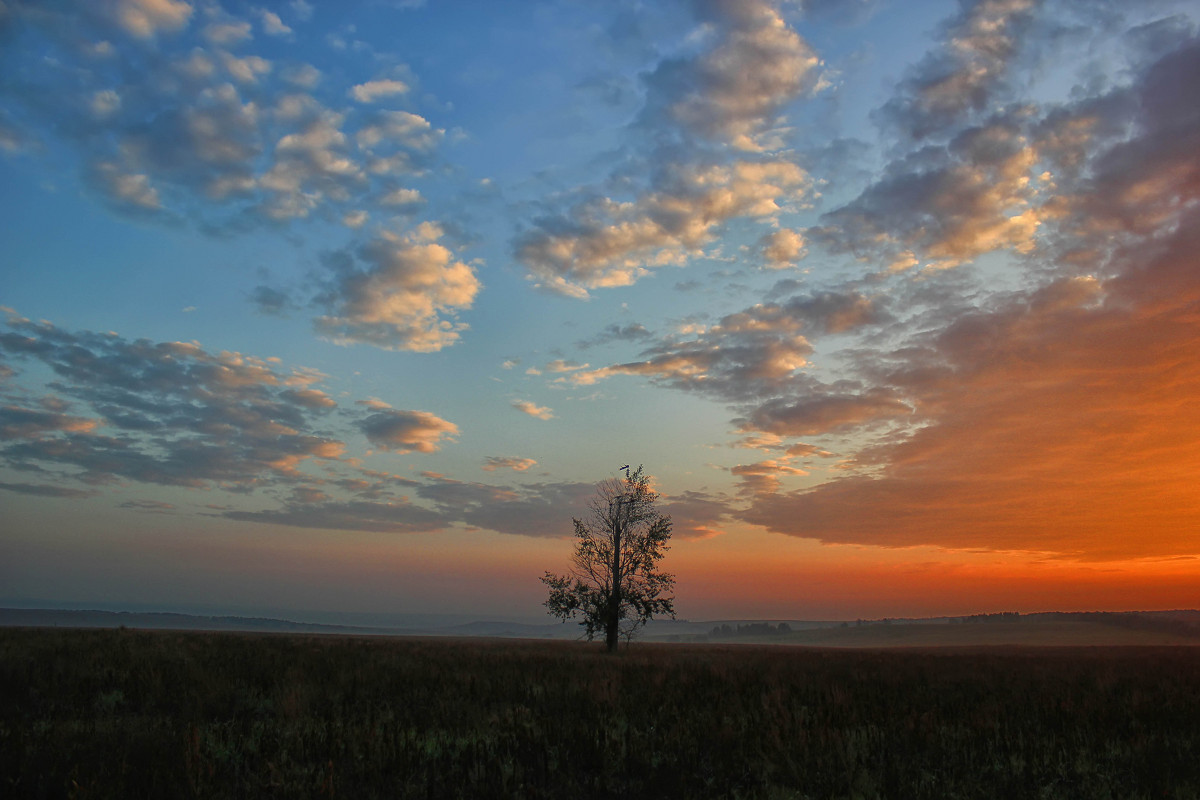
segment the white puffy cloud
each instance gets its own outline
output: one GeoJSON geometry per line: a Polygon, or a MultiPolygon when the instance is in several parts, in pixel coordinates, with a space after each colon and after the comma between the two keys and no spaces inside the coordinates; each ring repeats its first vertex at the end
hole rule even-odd
{"type": "Polygon", "coordinates": [[[804,239],[800,232],[784,228],[765,235],[760,239],[759,244],[766,267],[773,269],[781,269],[792,266],[804,257],[806,251],[804,239]]]}
{"type": "MultiPolygon", "coordinates": [[[[568,200],[567,211],[538,218],[514,241],[514,252],[538,287],[569,296],[586,297],[591,289],[630,285],[660,266],[680,266],[701,253],[723,224],[738,218],[771,221],[785,208],[799,205],[811,189],[807,173],[785,155],[767,155],[783,145],[776,118],[786,106],[815,85],[819,61],[811,49],[787,23],[774,4],[760,0],[700,3],[694,6],[712,43],[698,53],[663,58],[644,78],[647,89],[645,104],[631,130],[655,144],[639,156],[648,177],[625,197],[613,197],[596,190],[581,192],[586,200],[568,200]]],[[[628,184],[628,168],[616,180],[628,184]]]]}
{"type": "Polygon", "coordinates": [[[349,140],[340,128],[343,116],[324,110],[320,115],[312,119],[300,130],[281,137],[275,147],[274,165],[258,179],[258,185],[269,193],[262,211],[272,219],[283,220],[306,216],[327,197],[337,201],[349,200],[351,186],[365,186],[366,177],[361,165],[352,158],[349,152],[349,140]]]}
{"type": "Polygon", "coordinates": [[[165,37],[161,33],[182,29],[194,15],[193,5],[175,0],[100,0],[81,9],[19,7],[9,20],[15,31],[14,64],[45,58],[56,68],[33,71],[27,85],[0,88],[26,131],[8,123],[10,114],[0,116],[0,147],[22,149],[30,134],[59,139],[78,148],[93,189],[122,210],[145,215],[153,209],[169,209],[162,221],[195,220],[201,229],[211,231],[244,230],[257,221],[274,224],[321,214],[337,218],[379,204],[414,209],[422,201],[416,190],[399,185],[398,178],[427,170],[446,132],[420,115],[341,102],[347,92],[378,100],[409,85],[395,77],[353,86],[320,86],[322,73],[310,64],[271,60],[253,39],[253,21],[277,36],[288,30],[276,12],[252,7],[239,16],[212,5],[204,7],[203,27],[192,35],[165,37]],[[147,40],[133,44],[112,26],[147,40]],[[96,38],[104,48],[80,45],[96,38]],[[44,52],[27,45],[41,41],[44,52]]]}
{"type": "Polygon", "coordinates": [[[782,107],[816,84],[819,59],[809,45],[788,25],[772,3],[749,0],[742,2],[718,2],[701,6],[709,21],[720,29],[717,45],[694,60],[683,64],[669,60],[647,78],[651,91],[649,113],[662,113],[694,134],[724,142],[740,150],[758,152],[772,145],[769,127],[782,107]]]}
{"type": "Polygon", "coordinates": [[[384,147],[388,148],[401,147],[420,152],[427,152],[433,149],[444,136],[444,130],[436,129],[424,118],[419,115],[402,111],[384,111],[378,113],[370,123],[363,126],[356,135],[356,140],[359,146],[369,153],[384,147]]]}
{"type": "Polygon", "coordinates": [[[454,319],[458,312],[471,306],[481,285],[472,266],[456,259],[451,250],[438,242],[443,230],[435,224],[424,223],[405,235],[384,232],[357,249],[357,258],[365,267],[359,268],[349,254],[330,260],[336,274],[316,301],[329,311],[315,321],[318,332],[339,343],[368,343],[387,349],[433,352],[453,344],[467,325],[454,319]]]}
{"type": "Polygon", "coordinates": [[[402,81],[393,79],[378,79],[355,85],[348,93],[360,103],[373,103],[381,98],[409,93],[410,87],[402,81]]]}

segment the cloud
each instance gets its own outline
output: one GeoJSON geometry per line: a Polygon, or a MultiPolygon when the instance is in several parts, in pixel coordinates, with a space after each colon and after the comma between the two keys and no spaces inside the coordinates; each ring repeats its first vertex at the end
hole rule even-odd
{"type": "Polygon", "coordinates": [[[956,266],[993,251],[1010,250],[1023,254],[1032,252],[1036,246],[1036,236],[1045,219],[1055,213],[1044,205],[1037,152],[1018,119],[998,119],[964,130],[944,148],[923,148],[889,165],[883,176],[848,204],[822,216],[822,226],[809,229],[810,236],[836,251],[868,255],[887,264],[931,262],[940,267],[956,266]]]}
{"type": "Polygon", "coordinates": [[[487,456],[482,470],[491,472],[500,469],[511,469],[518,472],[522,472],[526,471],[538,463],[535,459],[527,458],[505,457],[494,456],[487,456]]]}
{"type": "Polygon", "coordinates": [[[861,386],[831,405],[781,398],[758,409],[749,426],[791,435],[828,427],[828,421],[867,422],[903,405],[913,410],[904,435],[892,435],[856,453],[845,476],[799,491],[762,494],[739,517],[776,531],[825,541],[902,547],[915,545],[1029,551],[1076,559],[1101,560],[1194,555],[1200,507],[1195,451],[1200,425],[1185,400],[1200,394],[1200,369],[1191,354],[1200,338],[1200,275],[1194,265],[1200,242],[1200,112],[1185,99],[1200,76],[1200,41],[1188,38],[1172,51],[1157,53],[1132,73],[1129,84],[1051,108],[1027,128],[1057,169],[1046,243],[1034,253],[1036,268],[1022,289],[940,304],[887,351],[860,351],[854,356],[861,386]]]}
{"type": "Polygon", "coordinates": [[[781,476],[803,476],[809,474],[805,470],[790,466],[785,462],[772,459],[746,465],[738,465],[731,468],[729,472],[740,479],[739,494],[755,497],[762,495],[777,493],[782,484],[781,476]]]}
{"type": "MultiPolygon", "coordinates": [[[[0,147],[25,150],[30,141],[64,144],[78,152],[90,188],[120,213],[171,224],[191,220],[202,231],[225,233],[259,224],[275,225],[309,217],[369,213],[407,189],[398,181],[427,169],[445,132],[414,113],[380,111],[368,104],[343,104],[347,92],[377,100],[407,84],[390,78],[340,88],[309,63],[275,62],[265,56],[274,52],[254,41],[252,21],[258,20],[267,34],[283,35],[290,31],[275,12],[246,7],[242,18],[208,6],[200,35],[162,36],[185,27],[194,10],[190,4],[171,0],[107,0],[74,8],[20,6],[11,12],[13,63],[30,73],[27,81],[0,88],[5,107],[16,112],[0,121],[0,147]],[[144,41],[129,42],[128,33],[144,41]]],[[[421,196],[415,195],[402,204],[415,207],[421,196]]]]}
{"type": "Polygon", "coordinates": [[[203,35],[210,43],[218,46],[227,47],[239,44],[252,38],[251,26],[249,22],[228,20],[220,22],[211,23],[204,28],[203,35]]]}
{"type": "Polygon", "coordinates": [[[158,191],[151,183],[148,175],[139,173],[126,173],[115,163],[105,161],[94,164],[91,173],[91,183],[105,195],[113,207],[120,211],[137,215],[156,214],[164,209],[158,191]]]}
{"type": "Polygon", "coordinates": [[[794,296],[781,303],[759,304],[722,318],[714,326],[688,329],[688,333],[666,336],[641,352],[641,359],[572,373],[568,380],[575,385],[589,385],[616,375],[644,376],[654,385],[690,392],[734,405],[739,414],[732,422],[738,430],[753,439],[765,433],[777,437],[803,436],[847,430],[864,424],[910,417],[913,411],[897,393],[881,389],[864,393],[862,381],[842,380],[825,383],[805,371],[815,350],[811,339],[831,334],[862,333],[890,320],[882,300],[853,291],[829,291],[794,296]]]}
{"type": "Polygon", "coordinates": [[[34,323],[10,312],[0,339],[0,354],[15,360],[40,362],[53,373],[53,395],[38,408],[7,405],[0,413],[0,429],[3,433],[0,462],[12,469],[42,473],[56,469],[56,477],[98,485],[120,479],[177,486],[216,487],[244,491],[275,482],[294,480],[308,460],[337,461],[344,451],[344,443],[319,432],[319,420],[333,408],[333,401],[313,386],[322,376],[304,369],[284,370],[272,362],[234,352],[211,353],[195,343],[128,340],[111,333],[71,332],[44,322],[34,323]],[[69,401],[88,407],[88,416],[64,413],[69,401]]]}
{"type": "Polygon", "coordinates": [[[312,16],[314,8],[313,4],[304,0],[292,0],[290,7],[297,18],[303,21],[308,21],[312,16]]]}
{"type": "Polygon", "coordinates": [[[547,363],[544,367],[542,371],[555,374],[569,373],[589,368],[589,364],[557,359],[547,363]]]}
{"type": "Polygon", "coordinates": [[[402,81],[391,79],[379,79],[356,85],[348,93],[357,101],[361,103],[373,103],[381,98],[408,93],[410,87],[402,81]]]}
{"type": "Polygon", "coordinates": [[[617,374],[647,376],[654,383],[732,401],[772,395],[787,386],[812,353],[814,349],[803,334],[804,320],[788,313],[782,305],[759,305],[722,318],[717,324],[691,337],[669,336],[642,352],[643,359],[575,373],[571,380],[578,385],[588,385],[617,374]]]}
{"type": "Polygon", "coordinates": [[[541,420],[548,420],[554,417],[552,409],[538,405],[529,401],[512,401],[512,407],[524,413],[541,420]]]}
{"type": "Polygon", "coordinates": [[[259,14],[263,31],[269,35],[274,36],[286,36],[292,34],[293,30],[283,22],[279,15],[271,11],[264,9],[259,9],[259,14]]]}
{"type": "Polygon", "coordinates": [[[640,323],[633,323],[623,326],[613,323],[606,327],[599,333],[589,339],[578,341],[575,346],[581,349],[585,349],[610,343],[620,341],[634,342],[643,341],[652,337],[651,332],[640,323]]]}
{"type": "Polygon", "coordinates": [[[42,484],[14,483],[0,482],[0,489],[17,493],[43,497],[51,497],[63,499],[78,499],[92,497],[98,494],[98,490],[85,490],[42,484]]]}
{"type": "Polygon", "coordinates": [[[438,242],[443,233],[439,225],[424,223],[403,236],[386,231],[357,250],[357,262],[348,252],[335,253],[325,261],[334,274],[314,303],[328,311],[314,322],[318,333],[341,344],[365,343],[386,349],[435,352],[455,343],[468,324],[456,321],[457,312],[470,307],[481,286],[472,266],[456,260],[452,251],[438,242]]]}
{"type": "Polygon", "coordinates": [[[23,408],[15,406],[0,407],[0,439],[39,439],[53,433],[92,433],[101,425],[100,419],[78,417],[35,409],[23,408]]]}
{"type": "Polygon", "coordinates": [[[443,530],[454,522],[440,513],[403,499],[386,502],[375,502],[360,500],[313,503],[301,501],[286,505],[282,508],[256,511],[231,510],[223,512],[220,516],[238,521],[330,530],[361,531],[388,533],[429,533],[443,530]]]}
{"type": "MultiPolygon", "coordinates": [[[[422,116],[402,111],[383,111],[376,114],[369,123],[360,128],[356,136],[356,141],[365,152],[375,155],[382,145],[398,145],[417,152],[427,152],[435,148],[444,136],[445,130],[435,128],[422,116]]],[[[371,168],[373,172],[383,172],[378,164],[388,163],[378,158],[371,168]]]]}
{"type": "Polygon", "coordinates": [[[181,0],[110,0],[102,5],[107,8],[117,23],[127,32],[134,36],[145,39],[151,38],[162,32],[177,32],[187,25],[194,10],[190,4],[181,0]]]}
{"type": "Polygon", "coordinates": [[[972,112],[981,112],[993,104],[1019,46],[1023,33],[1033,19],[1038,0],[973,0],[963,3],[963,11],[945,26],[941,48],[931,53],[901,82],[899,95],[882,108],[881,116],[909,136],[918,139],[937,133],[963,120],[972,112]]]}
{"type": "Polygon", "coordinates": [[[537,219],[535,228],[517,238],[516,257],[527,267],[539,286],[569,296],[586,297],[589,289],[630,285],[657,267],[682,264],[712,239],[717,226],[737,216],[763,220],[774,218],[786,204],[800,200],[811,185],[807,174],[798,166],[782,159],[756,161],[740,160],[724,165],[702,167],[667,164],[656,178],[657,188],[628,203],[602,198],[574,205],[568,215],[537,219]]]}
{"type": "Polygon", "coordinates": [[[658,504],[661,512],[671,517],[673,538],[692,540],[711,538],[723,534],[723,527],[732,520],[735,509],[734,505],[725,497],[710,494],[702,490],[688,490],[677,495],[661,496],[658,504]]]}
{"type": "Polygon", "coordinates": [[[434,503],[441,512],[466,525],[508,534],[537,537],[564,538],[571,535],[570,518],[584,514],[587,502],[595,493],[595,484],[566,482],[528,485],[520,487],[498,486],[460,481],[437,477],[418,489],[419,496],[434,503]]]}
{"type": "Polygon", "coordinates": [[[697,4],[697,11],[713,43],[698,54],[663,59],[645,78],[647,101],[630,131],[654,143],[614,175],[614,182],[629,185],[629,175],[642,170],[649,178],[623,197],[611,197],[594,188],[567,196],[567,209],[537,217],[514,241],[514,253],[538,288],[574,297],[586,297],[591,289],[629,286],[659,267],[681,265],[701,254],[720,226],[734,219],[772,220],[786,207],[801,203],[812,188],[807,173],[789,159],[768,154],[782,147],[782,132],[775,129],[775,118],[787,104],[815,85],[818,59],[770,3],[752,1],[697,4]]]}
{"type": "Polygon", "coordinates": [[[667,59],[645,78],[649,95],[642,122],[660,126],[665,118],[697,136],[726,143],[739,150],[755,152],[779,146],[771,137],[770,125],[786,104],[814,86],[819,59],[805,41],[790,27],[771,3],[748,1],[696,4],[704,21],[718,29],[715,46],[693,59],[667,59]]]}
{"type": "MultiPolygon", "coordinates": [[[[548,538],[565,538],[571,535],[570,516],[582,514],[595,489],[592,483],[548,483],[516,487],[461,481],[426,472],[424,482],[406,481],[403,487],[415,490],[418,502],[407,496],[388,496],[384,499],[323,500],[310,492],[295,494],[280,508],[256,511],[229,510],[220,515],[233,520],[320,529],[369,531],[384,533],[431,533],[454,527],[465,527],[515,535],[548,538]]],[[[363,484],[377,487],[382,476],[375,476],[375,480],[363,484]]]]}
{"type": "Polygon", "coordinates": [[[795,398],[775,398],[758,405],[740,425],[741,430],[747,432],[764,432],[787,437],[798,437],[842,431],[860,427],[870,423],[912,416],[913,410],[899,394],[883,389],[877,389],[861,392],[846,391],[839,393],[823,387],[805,393],[795,398]]]}
{"type": "Polygon", "coordinates": [[[149,500],[131,500],[120,504],[121,509],[122,508],[151,513],[172,513],[176,508],[173,504],[161,501],[149,500]]]}
{"type": "Polygon", "coordinates": [[[325,392],[315,389],[305,388],[303,389],[288,389],[280,392],[280,397],[290,403],[314,410],[331,409],[337,406],[336,402],[325,392]]]}
{"type": "Polygon", "coordinates": [[[1179,400],[1200,390],[1200,371],[1184,353],[1200,335],[1193,311],[1200,294],[1195,277],[1182,278],[1200,240],[1191,232],[1135,271],[1103,284],[1067,278],[998,309],[963,315],[920,351],[900,360],[888,377],[929,421],[908,438],[861,452],[857,462],[878,475],[839,478],[812,489],[759,498],[742,518],[776,531],[834,542],[903,546],[933,544],[947,547],[1028,550],[1096,560],[1195,553],[1195,524],[1200,515],[1193,444],[1200,435],[1195,418],[1179,400]],[[1170,301],[1161,294],[1164,282],[1179,294],[1170,301]]]}
{"type": "Polygon", "coordinates": [[[349,153],[349,139],[341,129],[343,115],[324,110],[307,121],[301,129],[282,136],[274,147],[274,164],[257,181],[258,185],[268,193],[261,207],[263,213],[274,221],[307,217],[326,196],[336,200],[350,200],[350,187],[366,188],[367,178],[363,167],[349,153]]]}
{"type": "Polygon", "coordinates": [[[781,269],[793,266],[804,257],[806,253],[804,237],[797,231],[788,229],[782,229],[765,235],[758,241],[766,267],[773,269],[781,269]]]}
{"type": "Polygon", "coordinates": [[[806,331],[812,336],[843,333],[870,326],[876,326],[890,321],[891,317],[886,308],[886,298],[879,296],[867,296],[856,290],[822,290],[792,297],[781,305],[784,312],[802,322],[806,331]]]}
{"type": "Polygon", "coordinates": [[[260,285],[250,293],[249,298],[252,304],[263,314],[284,316],[286,312],[294,307],[294,303],[287,293],[265,285],[260,285]]]}
{"type": "Polygon", "coordinates": [[[403,454],[412,452],[431,453],[439,450],[445,439],[454,439],[459,433],[458,426],[427,412],[386,409],[381,409],[361,420],[357,424],[373,446],[403,454]]]}
{"type": "Polygon", "coordinates": [[[413,207],[421,205],[424,201],[423,197],[418,190],[400,187],[383,194],[378,201],[383,205],[391,207],[413,207]]]}

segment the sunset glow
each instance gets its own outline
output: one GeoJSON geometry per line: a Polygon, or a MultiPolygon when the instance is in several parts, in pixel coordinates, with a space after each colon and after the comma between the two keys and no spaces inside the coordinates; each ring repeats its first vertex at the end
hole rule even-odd
{"type": "Polygon", "coordinates": [[[1101,4],[1073,0],[557,2],[221,3],[184,0],[38,3],[0,5],[0,430],[0,606],[127,608],[292,616],[347,612],[531,618],[544,614],[540,574],[566,564],[574,516],[621,464],[644,465],[676,527],[664,568],[676,574],[679,616],[694,619],[857,619],[1014,611],[1195,609],[1200,600],[1200,21],[1193,3],[1101,4]]]}

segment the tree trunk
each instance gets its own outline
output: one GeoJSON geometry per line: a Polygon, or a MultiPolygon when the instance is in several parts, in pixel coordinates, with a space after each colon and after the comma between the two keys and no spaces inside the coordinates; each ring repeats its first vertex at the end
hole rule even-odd
{"type": "Polygon", "coordinates": [[[621,566],[620,562],[621,548],[621,500],[617,499],[616,512],[613,525],[613,556],[611,589],[608,605],[608,613],[606,621],[606,649],[608,653],[614,653],[618,650],[620,609],[622,599],[621,592],[621,566]]]}

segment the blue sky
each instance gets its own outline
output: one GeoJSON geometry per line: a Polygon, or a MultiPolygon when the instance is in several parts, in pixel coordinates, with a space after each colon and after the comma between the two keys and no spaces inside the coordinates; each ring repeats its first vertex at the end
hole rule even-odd
{"type": "Polygon", "coordinates": [[[622,463],[645,464],[672,519],[683,616],[843,617],[1040,609],[1185,606],[1197,574],[1196,423],[1186,406],[1199,388],[1196,255],[1200,49],[1192,4],[993,0],[906,3],[817,1],[220,3],[176,0],[0,4],[0,301],[7,319],[0,329],[0,597],[7,603],[129,606],[290,613],[325,611],[537,615],[541,575],[567,559],[571,517],[622,463]]]}

